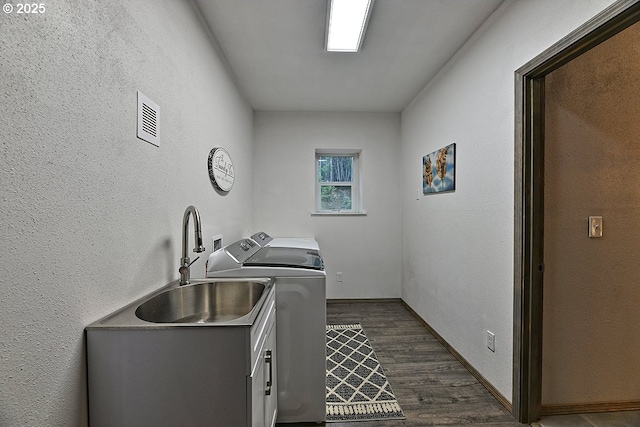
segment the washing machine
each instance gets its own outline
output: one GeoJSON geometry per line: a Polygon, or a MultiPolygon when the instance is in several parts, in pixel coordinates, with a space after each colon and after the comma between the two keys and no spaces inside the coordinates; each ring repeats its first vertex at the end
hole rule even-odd
{"type": "Polygon", "coordinates": [[[250,238],[262,247],[268,246],[273,247],[285,247],[310,249],[319,251],[319,243],[313,238],[279,237],[272,237],[265,232],[261,231],[251,236],[250,238]]]}
{"type": "Polygon", "coordinates": [[[275,281],[276,303],[276,344],[278,403],[277,423],[324,422],[326,409],[326,278],[323,261],[318,250],[303,248],[261,246],[248,237],[211,254],[207,263],[207,278],[258,277],[273,277],[275,281]]]}

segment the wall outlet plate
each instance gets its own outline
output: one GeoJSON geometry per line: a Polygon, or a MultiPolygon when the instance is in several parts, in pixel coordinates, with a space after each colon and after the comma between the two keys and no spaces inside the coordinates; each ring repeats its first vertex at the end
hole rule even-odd
{"type": "Polygon", "coordinates": [[[495,352],[495,334],[488,330],[487,331],[487,347],[493,352],[495,352]]]}
{"type": "Polygon", "coordinates": [[[223,236],[221,235],[214,235],[216,236],[212,236],[212,246],[213,252],[222,249],[223,245],[223,236]]]}

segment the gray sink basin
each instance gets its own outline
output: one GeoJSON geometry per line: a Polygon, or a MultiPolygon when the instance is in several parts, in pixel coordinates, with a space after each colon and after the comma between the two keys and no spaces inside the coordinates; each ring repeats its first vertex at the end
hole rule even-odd
{"type": "Polygon", "coordinates": [[[254,281],[213,281],[204,283],[193,284],[171,289],[153,297],[137,307],[135,313],[138,318],[148,322],[159,323],[204,323],[225,322],[239,318],[249,313],[260,299],[265,289],[265,283],[254,281]]]}
{"type": "Polygon", "coordinates": [[[251,326],[259,314],[270,291],[274,285],[274,278],[211,278],[209,279],[192,279],[190,285],[180,286],[178,279],[158,290],[129,304],[113,313],[87,326],[87,330],[104,329],[166,329],[192,327],[208,327],[251,326]]]}

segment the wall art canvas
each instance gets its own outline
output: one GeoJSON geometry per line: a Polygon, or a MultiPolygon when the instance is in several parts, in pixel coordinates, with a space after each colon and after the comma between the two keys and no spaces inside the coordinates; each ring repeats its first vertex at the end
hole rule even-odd
{"type": "Polygon", "coordinates": [[[429,194],[455,191],[455,154],[456,144],[452,143],[423,157],[423,194],[429,194]]]}

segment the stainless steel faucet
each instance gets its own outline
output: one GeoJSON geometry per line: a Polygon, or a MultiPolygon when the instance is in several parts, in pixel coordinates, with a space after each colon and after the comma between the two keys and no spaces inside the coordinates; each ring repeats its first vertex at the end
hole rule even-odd
{"type": "Polygon", "coordinates": [[[198,259],[199,257],[190,262],[190,260],[187,254],[189,217],[193,215],[194,223],[194,230],[195,246],[192,252],[200,253],[206,250],[202,243],[202,237],[200,217],[197,209],[193,206],[188,206],[184,213],[182,225],[182,257],[180,261],[181,265],[179,268],[180,278],[180,285],[185,285],[190,283],[190,265],[198,259]]]}

